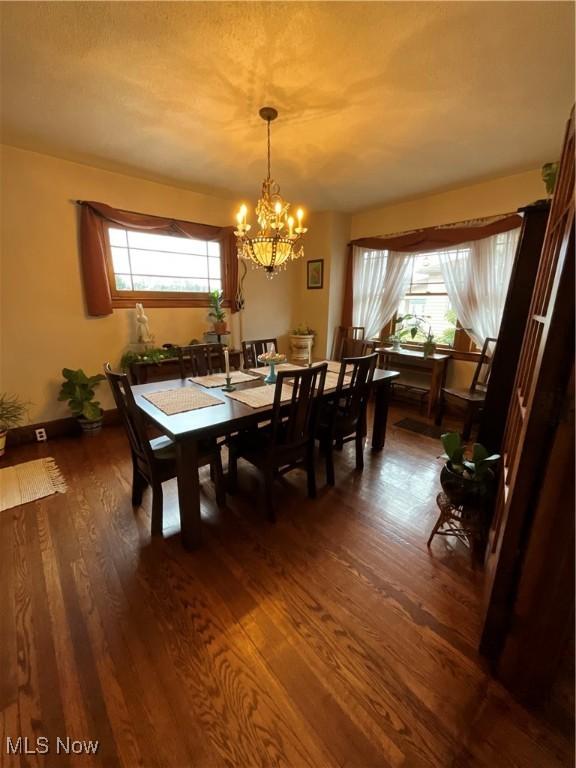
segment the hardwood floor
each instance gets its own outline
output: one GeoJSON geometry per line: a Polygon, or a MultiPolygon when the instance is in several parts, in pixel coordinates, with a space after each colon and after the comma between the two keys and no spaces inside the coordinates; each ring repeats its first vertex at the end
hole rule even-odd
{"type": "Polygon", "coordinates": [[[69,485],[69,491],[0,514],[0,766],[73,765],[191,767],[379,768],[386,766],[474,766],[539,768],[572,764],[571,738],[520,707],[491,679],[477,653],[482,573],[471,568],[467,551],[459,544],[437,538],[429,552],[425,544],[436,515],[440,448],[436,441],[393,426],[407,411],[391,408],[386,448],[377,456],[367,450],[364,474],[354,472],[353,445],[336,455],[337,487],[325,487],[323,468],[318,471],[319,498],[308,501],[304,473],[291,473],[279,487],[278,524],[265,522],[256,474],[242,461],[239,466],[239,493],[218,510],[206,468],[202,473],[204,543],[200,551],[188,554],[179,546],[176,483],[165,484],[165,538],[150,540],[150,491],[146,492],[143,508],[133,511],[130,501],[131,470],[127,443],[121,429],[111,427],[95,438],[62,439],[13,449],[2,465],[47,455],[54,456],[69,485]],[[7,756],[6,736],[49,737],[49,755],[7,756]],[[96,756],[55,754],[56,737],[99,741],[96,756]]]}

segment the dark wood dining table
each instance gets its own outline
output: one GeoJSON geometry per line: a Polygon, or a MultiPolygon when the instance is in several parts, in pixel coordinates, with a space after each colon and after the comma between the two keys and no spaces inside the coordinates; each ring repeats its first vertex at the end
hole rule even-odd
{"type": "MultiPolygon", "coordinates": [[[[137,406],[156,427],[175,442],[177,461],[177,479],[182,542],[185,549],[194,549],[200,544],[201,534],[200,494],[198,468],[198,443],[202,440],[226,436],[239,430],[254,426],[271,418],[272,406],[255,409],[230,397],[219,387],[205,388],[186,379],[177,379],[136,385],[132,387],[137,406]],[[222,401],[221,405],[215,405],[168,416],[143,396],[147,394],[182,387],[196,387],[222,401]]],[[[391,382],[400,374],[394,371],[376,369],[372,385],[374,396],[374,408],[372,438],[372,451],[380,451],[384,447],[390,387],[391,382]]],[[[261,376],[252,381],[236,385],[237,390],[255,387],[267,386],[261,376]]],[[[334,390],[328,390],[322,397],[329,398],[334,390]]]]}

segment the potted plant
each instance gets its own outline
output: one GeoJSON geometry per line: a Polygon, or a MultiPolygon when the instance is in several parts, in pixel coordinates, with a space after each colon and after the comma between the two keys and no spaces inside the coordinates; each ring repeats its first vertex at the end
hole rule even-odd
{"type": "Polygon", "coordinates": [[[300,324],[292,330],[289,338],[291,351],[291,356],[292,360],[295,364],[304,365],[311,363],[312,359],[312,349],[314,345],[315,331],[309,327],[307,323],[300,324]]]}
{"type": "Polygon", "coordinates": [[[412,314],[406,314],[397,318],[397,321],[403,324],[406,320],[409,323],[407,327],[403,327],[398,334],[401,337],[409,334],[413,341],[419,332],[425,336],[422,346],[423,350],[423,356],[428,357],[436,352],[436,345],[434,341],[434,336],[431,325],[428,322],[428,318],[412,314]]]}
{"type": "Polygon", "coordinates": [[[94,400],[95,390],[99,383],[105,379],[104,375],[87,376],[82,369],[74,370],[63,368],[62,373],[65,380],[62,384],[58,399],[60,401],[67,401],[72,412],[76,416],[85,434],[93,435],[101,430],[103,412],[99,402],[94,400]]]}
{"type": "Polygon", "coordinates": [[[17,395],[11,395],[4,393],[0,395],[0,456],[4,455],[8,430],[19,426],[22,422],[27,411],[28,404],[21,401],[17,395]]]}
{"type": "Polygon", "coordinates": [[[395,333],[388,338],[390,344],[391,342],[393,351],[401,351],[401,344],[402,338],[399,333],[395,333]]]}
{"type": "Polygon", "coordinates": [[[209,317],[214,318],[213,323],[214,332],[217,334],[223,334],[227,331],[226,318],[226,314],[222,308],[223,293],[217,290],[215,290],[209,293],[210,308],[209,317]]]}
{"type": "Polygon", "coordinates": [[[474,443],[471,453],[466,453],[460,434],[456,432],[442,434],[441,440],[444,451],[442,457],[447,460],[441,472],[440,481],[444,492],[454,506],[467,505],[476,507],[485,505],[493,495],[495,478],[493,468],[500,459],[500,455],[496,454],[489,455],[485,447],[478,443],[474,443]]]}

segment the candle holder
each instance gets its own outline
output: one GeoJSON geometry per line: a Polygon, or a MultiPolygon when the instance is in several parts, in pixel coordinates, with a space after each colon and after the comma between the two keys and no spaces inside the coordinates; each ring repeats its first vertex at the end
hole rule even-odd
{"type": "Polygon", "coordinates": [[[232,376],[228,375],[225,378],[226,384],[222,388],[222,390],[228,392],[235,391],[236,387],[231,383],[231,377],[232,376]]]}

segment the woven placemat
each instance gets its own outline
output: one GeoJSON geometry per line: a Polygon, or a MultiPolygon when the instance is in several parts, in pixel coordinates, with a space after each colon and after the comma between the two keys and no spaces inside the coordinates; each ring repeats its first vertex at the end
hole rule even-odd
{"type": "MultiPolygon", "coordinates": [[[[230,393],[226,393],[229,398],[236,400],[255,409],[266,407],[270,407],[274,401],[276,386],[261,386],[230,393]]],[[[289,401],[292,396],[292,390],[289,386],[283,385],[281,399],[282,402],[289,401]]]]}
{"type": "MultiPolygon", "coordinates": [[[[194,383],[199,384],[207,388],[220,387],[225,385],[226,381],[226,377],[224,373],[212,374],[188,379],[194,383]]],[[[255,380],[255,376],[239,371],[231,371],[230,374],[232,384],[236,384],[243,383],[255,380]]]]}
{"type": "MultiPolygon", "coordinates": [[[[298,370],[305,366],[299,366],[289,363],[282,363],[275,366],[275,371],[278,372],[284,370],[298,370]]],[[[252,372],[260,375],[265,376],[269,375],[270,371],[270,366],[263,366],[261,367],[248,369],[252,372]]]]}
{"type": "Polygon", "coordinates": [[[142,396],[167,415],[173,415],[179,413],[222,404],[221,400],[215,397],[193,387],[185,387],[176,389],[164,390],[144,395],[142,396]]]}
{"type": "MultiPolygon", "coordinates": [[[[320,363],[327,363],[328,371],[337,375],[340,373],[341,363],[337,361],[324,360],[320,363]]],[[[351,372],[350,368],[345,372],[345,376],[350,376],[351,372]]],[[[315,363],[315,364],[321,364],[319,363],[315,363]]]]}

